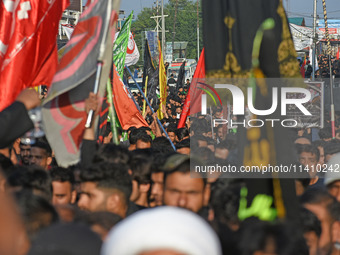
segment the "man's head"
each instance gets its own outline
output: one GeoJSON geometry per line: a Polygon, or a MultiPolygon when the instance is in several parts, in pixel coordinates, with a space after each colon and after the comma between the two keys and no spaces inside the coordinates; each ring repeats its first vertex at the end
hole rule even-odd
{"type": "Polygon", "coordinates": [[[229,140],[224,140],[218,144],[217,145],[215,151],[215,157],[221,159],[225,160],[227,159],[230,152],[232,150],[237,147],[234,140],[231,140],[227,139],[229,140]]]}
{"type": "Polygon", "coordinates": [[[28,190],[23,190],[15,193],[14,195],[16,203],[20,209],[21,215],[29,238],[32,242],[41,230],[59,221],[59,218],[57,213],[53,206],[46,200],[43,197],[35,195],[28,190]]]}
{"type": "Polygon", "coordinates": [[[304,144],[309,144],[310,146],[311,142],[310,139],[307,137],[299,136],[301,137],[297,137],[294,142],[295,144],[299,144],[303,145],[304,144]]]}
{"type": "Polygon", "coordinates": [[[306,144],[297,144],[297,149],[299,158],[299,162],[306,167],[308,167],[309,173],[311,177],[315,177],[317,173],[317,164],[319,160],[320,155],[319,151],[315,146],[306,144]]]}
{"type": "Polygon", "coordinates": [[[322,140],[316,140],[318,141],[314,141],[312,144],[319,149],[320,156],[319,159],[318,164],[322,165],[323,164],[325,163],[325,152],[324,148],[325,148],[327,142],[326,142],[322,140]]]}
{"type": "Polygon", "coordinates": [[[226,140],[225,139],[227,135],[226,131],[223,126],[224,125],[219,125],[217,128],[217,136],[220,141],[226,140]]]}
{"type": "Polygon", "coordinates": [[[24,165],[29,165],[30,158],[31,146],[32,145],[20,143],[19,148],[20,146],[20,151],[21,163],[24,165]]]}
{"type": "Polygon", "coordinates": [[[318,255],[319,253],[319,241],[321,234],[321,224],[316,215],[314,214],[310,211],[305,208],[301,208],[299,220],[300,220],[302,227],[303,234],[309,249],[309,254],[312,255],[318,255]]]}
{"type": "Polygon", "coordinates": [[[147,133],[141,133],[137,136],[136,149],[146,149],[151,147],[151,144],[152,140],[151,136],[146,134],[147,133]]]}
{"type": "Polygon", "coordinates": [[[76,192],[74,188],[74,185],[75,181],[74,176],[71,170],[65,168],[59,167],[53,169],[49,172],[52,179],[52,188],[53,192],[52,199],[52,203],[53,205],[57,205],[74,204],[76,200],[76,192]]]}
{"type": "Polygon", "coordinates": [[[111,143],[107,144],[105,144],[100,146],[97,151],[93,159],[93,163],[103,162],[104,161],[112,163],[121,164],[126,164],[128,163],[130,159],[130,155],[129,151],[125,148],[111,143]]]}
{"type": "Polygon", "coordinates": [[[164,173],[162,167],[164,165],[166,158],[163,153],[158,153],[154,155],[151,170],[151,193],[149,199],[149,203],[150,207],[160,206],[163,205],[163,197],[164,177],[164,173]]]}
{"type": "Polygon", "coordinates": [[[320,138],[321,139],[325,141],[330,141],[332,138],[332,131],[331,127],[326,127],[322,129],[321,128],[318,134],[320,138]]]}
{"type": "Polygon", "coordinates": [[[190,139],[188,138],[186,139],[185,139],[181,141],[176,144],[176,149],[178,153],[183,154],[190,155],[191,150],[190,145],[190,139]]]}
{"type": "Polygon", "coordinates": [[[124,218],[126,215],[127,210],[132,188],[131,179],[126,165],[122,164],[118,164],[103,162],[92,165],[88,168],[83,170],[80,175],[81,181],[81,191],[80,198],[77,205],[83,210],[96,211],[106,211],[115,213],[124,218]]]}
{"type": "Polygon", "coordinates": [[[189,138],[189,131],[185,128],[180,128],[176,130],[176,136],[178,141],[183,141],[181,140],[185,139],[189,138]]]}
{"type": "Polygon", "coordinates": [[[332,243],[332,226],[334,221],[330,213],[330,208],[335,201],[335,200],[328,192],[325,188],[321,187],[313,187],[306,190],[304,194],[300,198],[301,202],[303,206],[316,215],[321,223],[322,232],[319,241],[319,245],[321,253],[319,254],[330,254],[332,243]]]}
{"type": "Polygon", "coordinates": [[[48,170],[49,165],[52,163],[52,151],[48,143],[41,141],[37,141],[36,143],[31,146],[31,152],[29,157],[30,159],[30,165],[37,165],[42,167],[43,169],[48,170]]]}
{"type": "Polygon", "coordinates": [[[168,135],[171,141],[174,143],[176,142],[176,129],[171,127],[170,126],[167,130],[168,135]]]}
{"type": "Polygon", "coordinates": [[[44,170],[39,167],[35,166],[23,167],[25,166],[15,166],[12,173],[8,176],[7,181],[7,187],[10,192],[20,191],[23,190],[27,190],[36,195],[42,196],[44,198],[49,201],[51,201],[52,195],[52,190],[51,179],[47,171],[44,170]]]}
{"type": "Polygon", "coordinates": [[[206,180],[198,173],[190,173],[190,160],[189,156],[181,154],[174,154],[168,158],[164,166],[165,173],[164,178],[164,188],[163,201],[165,205],[180,207],[190,210],[197,213],[204,205],[204,201],[208,201],[209,191],[206,187],[206,180]]]}
{"type": "Polygon", "coordinates": [[[152,160],[149,158],[147,158],[136,157],[131,160],[129,164],[131,169],[132,175],[131,173],[132,181],[132,193],[130,197],[130,200],[138,205],[145,206],[143,207],[148,207],[148,193],[150,188],[151,180],[151,168],[152,160]]]}

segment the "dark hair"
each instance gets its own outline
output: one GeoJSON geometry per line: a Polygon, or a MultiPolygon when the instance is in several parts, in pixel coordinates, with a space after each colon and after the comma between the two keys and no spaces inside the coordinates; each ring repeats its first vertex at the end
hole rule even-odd
{"type": "Polygon", "coordinates": [[[132,129],[129,135],[129,142],[131,145],[135,145],[137,142],[137,137],[138,137],[140,133],[147,134],[145,130],[137,129],[132,129]]]}
{"type": "Polygon", "coordinates": [[[222,223],[227,224],[239,224],[240,222],[238,217],[238,213],[240,200],[240,192],[243,184],[240,181],[223,178],[218,180],[212,184],[211,189],[211,193],[210,202],[215,214],[216,219],[222,223]]]}
{"type": "Polygon", "coordinates": [[[7,157],[0,153],[0,171],[2,170],[3,174],[4,172],[4,177],[6,177],[7,178],[10,174],[12,172],[11,168],[13,167],[13,164],[11,160],[7,157]]]}
{"type": "Polygon", "coordinates": [[[188,137],[187,139],[183,139],[183,140],[176,144],[176,148],[177,150],[183,148],[190,148],[190,140],[188,137]]]}
{"type": "Polygon", "coordinates": [[[335,198],[329,194],[327,189],[325,187],[321,186],[313,186],[306,189],[306,191],[300,196],[300,200],[301,204],[316,204],[331,203],[335,202],[335,198]]]}
{"type": "Polygon", "coordinates": [[[152,162],[151,171],[153,173],[157,173],[164,172],[163,170],[163,166],[165,163],[167,158],[166,154],[157,152],[159,153],[157,153],[153,154],[153,158],[152,162]]]}
{"type": "Polygon", "coordinates": [[[230,139],[226,139],[222,141],[216,145],[216,149],[226,149],[230,151],[231,150],[236,148],[236,142],[234,140],[230,139]]]}
{"type": "Polygon", "coordinates": [[[132,176],[131,176],[133,180],[137,181],[138,184],[149,184],[151,181],[151,170],[152,162],[150,159],[146,158],[133,158],[130,162],[130,168],[132,172],[132,176]]]}
{"type": "Polygon", "coordinates": [[[48,173],[44,170],[37,166],[32,166],[27,167],[21,166],[17,166],[13,167],[13,172],[9,176],[7,180],[7,184],[11,187],[19,187],[24,190],[34,191],[37,192],[48,201],[52,198],[52,191],[51,178],[48,173]]]}
{"type": "Polygon", "coordinates": [[[312,144],[313,145],[316,147],[320,147],[325,148],[325,147],[327,143],[328,142],[326,142],[323,140],[315,140],[317,141],[313,141],[312,144]]]}
{"type": "Polygon", "coordinates": [[[337,140],[336,138],[335,140],[333,140],[328,142],[327,141],[325,146],[324,149],[324,155],[327,156],[325,155],[330,155],[340,152],[340,144],[337,140]]]}
{"type": "Polygon", "coordinates": [[[134,126],[132,126],[128,128],[127,132],[132,132],[132,130],[138,129],[134,126]]]}
{"type": "Polygon", "coordinates": [[[269,239],[273,239],[276,252],[276,254],[282,254],[293,255],[297,254],[302,255],[308,255],[309,253],[308,248],[301,232],[296,226],[292,226],[288,224],[281,224],[283,223],[274,224],[269,222],[257,221],[245,221],[242,225],[240,231],[240,237],[238,245],[241,255],[249,255],[253,254],[257,251],[264,251],[268,243],[269,239]]]}
{"type": "Polygon", "coordinates": [[[316,160],[318,161],[320,157],[320,152],[318,148],[313,145],[305,144],[296,144],[297,151],[298,155],[299,155],[304,152],[310,153],[316,155],[316,160]]]}
{"type": "Polygon", "coordinates": [[[177,137],[179,141],[183,140],[184,137],[189,137],[189,133],[188,129],[184,128],[180,128],[175,131],[177,132],[175,132],[177,137]]]}
{"type": "Polygon", "coordinates": [[[194,134],[197,135],[202,135],[202,134],[210,131],[210,128],[207,120],[203,119],[195,119],[191,125],[190,130],[190,131],[194,131],[194,134]]]}
{"type": "MultiPolygon", "coordinates": [[[[164,184],[166,181],[167,177],[174,173],[179,172],[185,174],[190,173],[192,166],[198,165],[202,165],[202,163],[197,160],[198,159],[192,158],[190,159],[189,157],[183,161],[179,163],[174,162],[171,164],[169,165],[173,165],[173,168],[171,169],[166,169],[166,165],[168,165],[169,161],[173,160],[175,155],[178,155],[178,153],[175,153],[173,154],[167,158],[165,165],[163,168],[164,174],[164,184]]],[[[204,185],[205,186],[207,182],[207,179],[205,173],[201,172],[199,172],[200,175],[204,185]]]]}
{"type": "Polygon", "coordinates": [[[305,208],[302,207],[300,210],[299,219],[301,223],[302,229],[304,233],[309,232],[315,232],[315,233],[319,238],[321,234],[321,224],[317,216],[310,211],[305,208]]]}
{"type": "Polygon", "coordinates": [[[50,175],[52,179],[52,181],[67,182],[71,182],[69,183],[73,186],[75,182],[74,174],[73,174],[72,170],[68,168],[58,167],[53,167],[49,172],[50,175]]]}
{"type": "Polygon", "coordinates": [[[141,133],[137,135],[137,139],[136,142],[140,140],[143,142],[147,143],[151,143],[152,141],[152,140],[151,136],[146,134],[147,133],[141,133]]]}
{"type": "Polygon", "coordinates": [[[18,206],[29,238],[32,242],[35,239],[37,234],[43,229],[59,221],[59,218],[57,213],[53,206],[46,200],[42,196],[33,195],[31,191],[25,190],[15,193],[15,199],[18,206]]]}
{"type": "Polygon", "coordinates": [[[45,150],[48,157],[50,157],[52,153],[52,150],[48,143],[43,141],[36,141],[35,143],[31,145],[31,148],[37,147],[38,148],[45,150]]]}
{"type": "Polygon", "coordinates": [[[166,154],[169,153],[174,152],[174,151],[169,140],[165,137],[157,137],[152,141],[152,145],[151,147],[155,153],[162,153],[166,154]]]}
{"type": "Polygon", "coordinates": [[[196,147],[193,151],[192,149],[192,154],[196,156],[196,157],[201,159],[202,160],[206,161],[206,160],[213,163],[213,162],[215,158],[214,153],[207,147],[196,147]]]}
{"type": "Polygon", "coordinates": [[[320,129],[320,132],[319,130],[318,134],[321,140],[322,139],[331,139],[332,137],[332,128],[330,127],[324,127],[326,128],[320,129]]]}
{"type": "Polygon", "coordinates": [[[171,132],[175,134],[176,134],[176,130],[178,130],[176,128],[172,127],[169,126],[167,129],[167,133],[171,132]]]}
{"type": "Polygon", "coordinates": [[[138,129],[138,130],[145,131],[151,131],[151,129],[152,128],[143,126],[139,128],[138,129]]]}
{"type": "Polygon", "coordinates": [[[111,163],[122,164],[126,164],[129,162],[130,158],[130,153],[127,148],[110,143],[106,144],[103,144],[99,146],[98,150],[94,156],[93,161],[91,162],[96,163],[106,161],[111,163]]]}
{"type": "Polygon", "coordinates": [[[80,175],[81,182],[95,182],[98,188],[105,188],[113,190],[118,190],[124,196],[124,200],[128,206],[130,194],[131,196],[132,188],[131,178],[128,173],[128,169],[127,165],[123,164],[118,164],[106,162],[98,162],[100,163],[93,164],[81,172],[80,175]]]}

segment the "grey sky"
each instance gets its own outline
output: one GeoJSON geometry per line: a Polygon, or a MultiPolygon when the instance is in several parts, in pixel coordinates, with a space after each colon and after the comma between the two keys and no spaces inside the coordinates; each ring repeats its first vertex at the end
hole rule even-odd
{"type": "MultiPolygon", "coordinates": [[[[288,2],[288,10],[286,9],[289,17],[305,17],[307,27],[312,25],[312,20],[313,6],[314,0],[283,0],[285,6],[286,8],[288,2]]],[[[125,11],[126,18],[133,9],[136,17],[144,7],[151,7],[156,5],[155,3],[157,0],[121,0],[121,5],[120,9],[125,11]]],[[[328,18],[340,19],[340,0],[326,0],[327,10],[328,14],[328,18]]],[[[318,13],[320,18],[323,18],[322,0],[317,0],[317,7],[318,13]]],[[[168,2],[167,0],[164,0],[164,4],[168,2]]],[[[162,0],[158,0],[160,4],[162,0]]]]}

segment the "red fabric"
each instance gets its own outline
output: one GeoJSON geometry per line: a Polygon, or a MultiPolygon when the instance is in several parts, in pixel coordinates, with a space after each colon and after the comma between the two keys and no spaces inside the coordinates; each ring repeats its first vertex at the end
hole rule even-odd
{"type": "Polygon", "coordinates": [[[134,126],[138,128],[144,126],[148,127],[147,123],[135,105],[132,99],[129,95],[119,75],[115,66],[114,65],[113,86],[112,90],[113,94],[113,100],[116,112],[120,123],[123,130],[127,130],[129,127],[134,126]]]}
{"type": "Polygon", "coordinates": [[[7,0],[0,3],[0,96],[0,111],[12,103],[23,88],[41,85],[50,85],[57,68],[57,49],[56,38],[60,19],[63,11],[70,2],[66,0],[59,1],[55,0],[48,1],[44,0],[19,0],[11,1],[7,0]]]}
{"type": "Polygon", "coordinates": [[[205,76],[205,64],[204,49],[203,47],[196,69],[193,78],[191,82],[190,86],[184,105],[180,119],[178,124],[178,128],[183,128],[185,125],[186,120],[188,115],[190,114],[194,114],[201,111],[201,95],[203,94],[203,90],[197,89],[198,83],[199,82],[205,82],[201,79],[206,77],[205,76]]]}
{"type": "Polygon", "coordinates": [[[340,56],[339,47],[337,53],[336,57],[338,60],[340,56]]]}

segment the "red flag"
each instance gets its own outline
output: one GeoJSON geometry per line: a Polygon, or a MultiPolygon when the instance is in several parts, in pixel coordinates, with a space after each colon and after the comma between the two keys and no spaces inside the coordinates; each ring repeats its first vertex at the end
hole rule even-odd
{"type": "Polygon", "coordinates": [[[337,53],[336,58],[339,59],[340,57],[339,47],[337,53]]]}
{"type": "Polygon", "coordinates": [[[306,57],[304,57],[304,60],[300,68],[300,72],[303,78],[305,78],[305,69],[304,68],[306,64],[306,57]]]}
{"type": "MultiPolygon", "coordinates": [[[[53,79],[53,83],[43,104],[42,113],[46,136],[51,146],[54,150],[58,165],[66,167],[78,162],[80,158],[80,148],[86,123],[87,115],[85,111],[85,100],[94,88],[98,67],[101,66],[99,82],[99,90],[98,94],[101,99],[104,95],[112,61],[112,50],[114,31],[114,23],[117,19],[117,13],[119,0],[111,0],[105,1],[93,0],[82,14],[70,40],[65,47],[64,55],[60,61],[57,72],[53,79]]],[[[99,117],[95,117],[93,126],[97,123],[99,117]]]]}
{"type": "Polygon", "coordinates": [[[119,75],[115,66],[114,65],[113,84],[113,100],[117,116],[121,125],[123,130],[127,130],[129,127],[134,126],[138,128],[144,126],[148,127],[147,123],[137,108],[129,94],[126,89],[124,84],[119,75]]]}
{"type": "Polygon", "coordinates": [[[3,0],[0,4],[0,82],[1,86],[0,93],[0,111],[12,103],[23,88],[41,85],[50,85],[57,67],[57,49],[56,38],[60,19],[63,11],[70,2],[66,0],[59,1],[55,0],[48,1],[44,0],[27,1],[29,0],[3,0]]]}
{"type": "Polygon", "coordinates": [[[198,84],[198,82],[203,82],[201,78],[205,78],[205,64],[204,49],[203,47],[196,69],[186,98],[180,119],[178,124],[178,128],[183,128],[185,125],[186,119],[189,114],[194,114],[200,111],[201,109],[201,96],[203,93],[203,91],[197,88],[198,84]]]}

